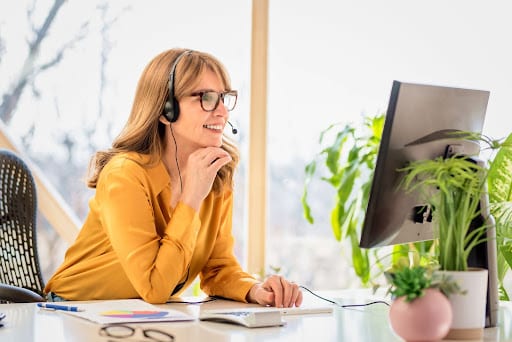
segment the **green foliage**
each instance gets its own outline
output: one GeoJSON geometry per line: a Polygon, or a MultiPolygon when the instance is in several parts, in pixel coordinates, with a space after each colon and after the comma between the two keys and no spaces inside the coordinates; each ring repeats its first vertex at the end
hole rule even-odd
{"type": "Polygon", "coordinates": [[[437,257],[441,269],[446,270],[465,271],[468,267],[467,262],[469,254],[474,247],[484,241],[486,227],[482,226],[470,231],[471,222],[480,214],[478,208],[481,196],[485,189],[487,170],[464,156],[454,155],[446,158],[429,159],[412,162],[400,170],[405,173],[401,186],[409,192],[417,191],[420,197],[433,208],[434,232],[438,242],[437,257]]]}
{"type": "MultiPolygon", "coordinates": [[[[308,188],[312,180],[318,172],[318,166],[322,162],[330,175],[320,178],[331,185],[336,191],[330,222],[334,237],[339,241],[347,241],[351,244],[353,269],[365,287],[372,281],[370,271],[370,251],[359,248],[359,239],[370,190],[384,122],[384,114],[374,117],[365,117],[363,126],[357,129],[351,125],[332,125],[320,133],[321,152],[305,168],[306,179],[303,194],[301,199],[304,217],[312,224],[314,220],[308,201],[308,188]],[[326,144],[327,136],[336,133],[331,144],[326,144]]],[[[460,138],[483,142],[492,149],[498,151],[486,175],[492,214],[496,220],[498,255],[498,275],[500,282],[501,300],[510,300],[503,286],[503,280],[506,273],[512,266],[512,134],[502,143],[479,134],[463,133],[460,138]]],[[[419,264],[424,265],[430,260],[433,247],[438,251],[443,264],[454,262],[448,269],[454,269],[467,267],[465,255],[476,245],[484,240],[483,233],[486,227],[481,227],[462,239],[460,234],[447,233],[443,238],[445,245],[456,241],[458,247],[451,251],[449,247],[441,248],[432,241],[394,246],[391,255],[391,265],[398,265],[402,257],[410,257],[412,251],[415,258],[419,258],[419,264]],[[454,254],[462,257],[453,258],[454,254]]],[[[481,179],[473,184],[462,171],[471,170],[473,174],[482,175],[486,170],[460,160],[445,161],[443,162],[457,164],[459,168],[450,169],[445,165],[445,173],[441,172],[437,175],[455,183],[461,189],[483,189],[481,179]]],[[[464,199],[455,193],[451,193],[444,188],[441,195],[433,196],[427,192],[423,194],[432,197],[433,201],[450,201],[458,206],[454,212],[460,211],[474,214],[455,215],[454,221],[459,222],[460,226],[479,213],[472,209],[477,201],[472,201],[471,196],[464,199]]],[[[378,249],[374,249],[374,262],[380,270],[387,269],[386,265],[377,257],[378,249]]],[[[452,219],[442,219],[446,223],[451,223],[452,219]]],[[[434,203],[436,207],[440,207],[438,203],[434,203]]],[[[432,182],[430,189],[435,187],[432,182]]]]}
{"type": "Polygon", "coordinates": [[[430,287],[431,283],[431,278],[426,274],[427,268],[420,266],[410,267],[406,267],[390,272],[385,273],[387,280],[391,284],[390,291],[394,298],[405,296],[406,302],[410,302],[424,295],[426,289],[430,287]]]}
{"type": "MultiPolygon", "coordinates": [[[[371,266],[370,259],[381,272],[389,267],[377,256],[379,249],[375,247],[370,254],[369,250],[359,248],[359,240],[370,191],[385,118],[384,114],[373,117],[365,117],[362,127],[356,128],[351,125],[331,125],[325,130],[321,132],[319,141],[322,151],[305,168],[306,179],[303,194],[301,199],[304,216],[309,223],[315,223],[308,201],[308,187],[318,171],[317,165],[323,162],[330,176],[320,178],[335,189],[336,193],[330,221],[334,237],[339,241],[346,241],[350,243],[352,264],[355,273],[363,286],[369,286],[372,281],[371,266]],[[331,144],[324,143],[328,136],[335,134],[331,144]]],[[[393,265],[400,256],[408,256],[411,251],[418,253],[421,259],[427,254],[432,242],[428,241],[418,243],[395,246],[391,255],[391,261],[393,265]]]]}
{"type": "Polygon", "coordinates": [[[326,146],[325,141],[326,137],[341,126],[333,124],[320,134],[320,140],[321,152],[305,168],[306,178],[303,195],[301,200],[304,216],[309,223],[313,223],[314,219],[308,201],[308,188],[317,171],[317,163],[323,162],[330,176],[320,178],[335,189],[336,193],[330,221],[334,236],[339,241],[346,239],[351,245],[353,267],[356,274],[361,280],[363,285],[367,285],[370,279],[370,265],[368,251],[359,247],[359,237],[368,201],[372,178],[384,123],[384,114],[373,117],[365,117],[362,129],[357,129],[350,125],[346,125],[334,135],[334,141],[326,146]]]}
{"type": "Polygon", "coordinates": [[[431,288],[440,290],[446,296],[457,293],[462,294],[466,293],[460,287],[458,283],[454,281],[451,277],[441,272],[436,272],[438,267],[431,264],[425,265],[420,265],[416,264],[410,265],[405,258],[401,258],[401,261],[396,264],[389,270],[385,274],[387,280],[390,285],[388,291],[395,298],[405,296],[405,301],[410,302],[424,295],[426,289],[431,288]]]}
{"type": "Polygon", "coordinates": [[[414,162],[402,170],[407,173],[402,184],[407,190],[420,190],[423,197],[434,208],[434,218],[436,225],[436,232],[438,239],[438,256],[440,265],[444,269],[455,270],[465,270],[467,266],[467,256],[473,247],[485,239],[484,232],[489,227],[483,226],[468,233],[469,224],[476,216],[481,214],[478,210],[478,202],[482,193],[488,192],[491,213],[496,221],[498,264],[498,276],[500,283],[501,300],[510,300],[503,285],[503,278],[512,265],[512,133],[502,142],[475,133],[471,134],[462,133],[461,138],[477,141],[486,145],[492,150],[497,153],[490,163],[489,168],[478,166],[468,159],[460,156],[455,156],[445,159],[430,160],[414,162]]]}
{"type": "MultiPolygon", "coordinates": [[[[434,243],[432,239],[428,241],[423,241],[419,242],[395,245],[393,247],[391,258],[391,267],[394,268],[416,266],[429,266],[434,262],[432,254],[433,245],[434,243]]],[[[381,269],[386,269],[385,265],[381,269]]]]}
{"type": "Polygon", "coordinates": [[[512,266],[512,134],[510,134],[500,146],[495,157],[491,163],[488,175],[488,186],[490,206],[490,210],[496,222],[496,230],[498,251],[497,255],[498,259],[498,278],[500,285],[500,300],[510,300],[509,296],[503,285],[503,281],[506,274],[512,266]]]}

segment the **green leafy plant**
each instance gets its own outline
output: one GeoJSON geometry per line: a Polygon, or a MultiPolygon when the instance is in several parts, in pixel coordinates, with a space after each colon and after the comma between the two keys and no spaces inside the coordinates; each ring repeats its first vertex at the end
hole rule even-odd
{"type": "Polygon", "coordinates": [[[488,186],[490,206],[491,213],[495,219],[497,240],[498,274],[500,299],[509,301],[510,298],[503,284],[506,274],[512,267],[512,134],[510,134],[498,148],[496,155],[490,163],[488,178],[488,186]]]}
{"type": "MultiPolygon", "coordinates": [[[[363,285],[375,285],[371,271],[373,265],[377,265],[379,271],[375,277],[389,267],[378,255],[380,248],[373,249],[372,253],[359,247],[359,239],[370,190],[385,117],[383,114],[373,117],[364,117],[364,124],[359,126],[335,124],[321,132],[319,141],[321,152],[305,167],[306,179],[302,199],[304,217],[312,224],[314,220],[308,201],[308,189],[312,179],[320,173],[317,169],[319,165],[324,164],[328,172],[328,176],[321,176],[321,179],[331,185],[336,191],[330,221],[334,237],[339,241],[347,241],[351,247],[353,269],[363,285]],[[327,137],[334,134],[334,138],[329,145],[327,137]]],[[[500,284],[500,300],[510,300],[503,283],[506,274],[512,267],[512,133],[503,143],[476,135],[472,138],[485,141],[493,150],[497,152],[488,169],[487,179],[491,212],[496,220],[498,254],[498,276],[500,284]]],[[[410,256],[411,251],[421,259],[428,260],[436,247],[432,240],[417,243],[394,246],[388,264],[397,265],[402,257],[410,256]]],[[[471,240],[471,244],[477,244],[478,240],[471,240]]]]}
{"type": "Polygon", "coordinates": [[[405,296],[405,300],[409,302],[424,295],[425,289],[429,288],[431,284],[431,280],[426,273],[426,268],[419,266],[410,268],[406,267],[396,272],[386,273],[388,281],[391,283],[390,292],[394,298],[405,296]]]}
{"type": "Polygon", "coordinates": [[[416,265],[410,266],[395,266],[385,273],[386,279],[390,285],[388,292],[395,298],[403,296],[406,302],[410,302],[424,295],[426,289],[432,288],[440,290],[447,298],[450,294],[457,293],[464,293],[456,282],[447,276],[435,272],[436,268],[431,265],[425,266],[416,265]]]}
{"type": "Polygon", "coordinates": [[[321,180],[326,182],[335,189],[335,195],[334,202],[330,217],[330,222],[334,237],[340,242],[346,241],[350,244],[353,269],[363,286],[378,286],[374,279],[384,272],[391,265],[398,263],[400,258],[408,256],[412,250],[416,256],[422,258],[429,253],[432,243],[428,241],[394,246],[390,259],[385,261],[378,255],[380,249],[376,248],[371,251],[359,247],[359,240],[368,201],[385,118],[384,114],[363,117],[363,124],[359,126],[335,124],[331,125],[320,134],[319,143],[321,151],[305,168],[306,179],[303,194],[301,200],[305,219],[310,223],[315,223],[308,201],[308,188],[312,180],[318,173],[318,165],[324,163],[329,176],[320,176],[321,180]],[[372,273],[372,265],[376,265],[377,272],[372,273]],[[332,140],[327,139],[334,136],[332,140]]]}
{"type": "Polygon", "coordinates": [[[471,224],[480,214],[478,207],[481,196],[485,190],[487,170],[464,156],[455,155],[445,158],[441,157],[432,159],[413,161],[401,170],[405,173],[402,184],[408,192],[418,191],[420,197],[433,208],[434,235],[437,239],[437,259],[442,270],[466,271],[468,267],[467,261],[469,254],[475,246],[484,241],[486,226],[482,226],[470,231],[471,224]]]}
{"type": "MultiPolygon", "coordinates": [[[[493,215],[497,218],[498,254],[502,261],[502,266],[507,265],[511,259],[507,253],[511,251],[510,246],[510,231],[512,212],[510,203],[512,186],[510,173],[512,166],[512,156],[510,146],[512,139],[509,135],[504,144],[480,134],[461,132],[458,138],[476,141],[486,144],[493,150],[498,152],[488,168],[485,163],[478,164],[471,158],[455,154],[449,157],[415,161],[401,169],[405,174],[401,185],[408,191],[418,191],[419,196],[428,203],[433,210],[434,233],[437,240],[436,256],[441,268],[447,270],[463,271],[467,269],[467,263],[468,255],[474,247],[486,239],[485,232],[488,227],[485,222],[479,227],[470,230],[471,224],[477,216],[481,215],[479,207],[480,198],[488,190],[493,215]]],[[[506,271],[502,271],[500,283],[503,291],[503,278],[506,271]]]]}
{"type": "Polygon", "coordinates": [[[323,161],[330,175],[320,178],[335,188],[336,194],[330,220],[333,233],[338,242],[346,239],[350,242],[353,268],[363,285],[369,284],[370,276],[370,264],[368,250],[359,248],[359,237],[368,201],[372,177],[382,133],[384,122],[384,114],[373,117],[364,117],[364,122],[360,130],[351,125],[344,125],[342,129],[336,132],[341,125],[332,125],[320,133],[320,146],[324,146],[314,160],[305,167],[306,179],[302,197],[303,213],[308,223],[313,223],[314,219],[308,201],[308,187],[317,170],[317,164],[323,161]],[[325,139],[332,132],[336,133],[332,144],[326,146],[325,139]]]}

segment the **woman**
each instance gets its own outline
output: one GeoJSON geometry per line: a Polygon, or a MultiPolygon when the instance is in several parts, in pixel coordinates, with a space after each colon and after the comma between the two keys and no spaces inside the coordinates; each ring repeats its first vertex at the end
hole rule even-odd
{"type": "Polygon", "coordinates": [[[49,300],[79,300],[141,298],[150,303],[164,303],[172,296],[179,296],[199,274],[202,290],[207,294],[243,301],[281,307],[299,306],[302,301],[302,293],[297,285],[279,276],[271,276],[261,283],[242,270],[233,253],[232,218],[233,196],[232,191],[233,175],[238,159],[237,148],[223,136],[223,130],[236,103],[237,93],[231,89],[228,75],[221,63],[211,55],[196,51],[173,49],[157,55],[146,67],[139,81],[130,117],[124,128],[109,150],[97,152],[91,161],[88,185],[97,190],[90,202],[90,212],[75,242],[66,253],[65,260],[45,286],[49,300]]]}

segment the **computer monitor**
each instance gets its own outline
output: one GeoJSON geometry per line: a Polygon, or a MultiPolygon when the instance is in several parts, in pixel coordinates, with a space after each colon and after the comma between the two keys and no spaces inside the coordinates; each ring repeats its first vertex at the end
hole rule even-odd
{"type": "MultiPolygon", "coordinates": [[[[457,153],[472,156],[478,156],[480,149],[477,143],[460,139],[453,133],[459,131],[482,132],[489,95],[488,91],[409,83],[394,81],[391,93],[373,178],[369,199],[360,241],[360,247],[365,248],[379,247],[434,239],[431,215],[424,209],[428,207],[413,193],[407,193],[398,187],[402,176],[398,170],[411,161],[436,158],[447,154],[447,148],[456,149],[457,153]]],[[[488,239],[473,250],[468,261],[469,266],[482,267],[489,269],[489,279],[486,326],[496,326],[498,305],[495,236],[494,223],[488,222],[493,228],[487,230],[488,239]]],[[[488,196],[483,196],[480,205],[483,213],[488,213],[488,196]]],[[[489,215],[483,214],[480,220],[493,220],[489,215]]],[[[474,222],[475,227],[481,222],[474,222]]]]}

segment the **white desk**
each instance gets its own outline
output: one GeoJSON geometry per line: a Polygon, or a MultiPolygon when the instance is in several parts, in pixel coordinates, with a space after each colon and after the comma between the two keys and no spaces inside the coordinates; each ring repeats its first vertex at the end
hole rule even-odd
{"type": "MultiPolygon", "coordinates": [[[[348,309],[336,307],[332,314],[293,316],[285,316],[287,323],[284,327],[260,328],[251,329],[229,324],[202,321],[128,324],[133,327],[155,328],[174,335],[176,342],[187,341],[229,342],[242,341],[294,341],[402,341],[393,334],[388,322],[389,307],[382,304],[348,309]]],[[[4,327],[0,328],[0,341],[28,342],[33,341],[106,341],[110,339],[99,335],[100,325],[56,311],[41,310],[34,303],[28,304],[0,304],[0,312],[4,312],[7,316],[4,320],[4,327]]],[[[485,341],[512,341],[512,302],[500,304],[499,326],[485,330],[485,341]]],[[[176,304],[168,304],[161,306],[181,310],[198,316],[200,309],[235,308],[245,307],[242,303],[220,300],[198,305],[176,304]]],[[[365,303],[373,299],[367,290],[359,291],[322,292],[322,294],[343,304],[365,303]]],[[[323,301],[305,293],[305,303],[318,303],[323,301]]],[[[141,332],[137,331],[135,337],[120,340],[151,341],[143,338],[141,332]]],[[[69,302],[65,304],[75,304],[79,302],[69,302]]]]}

